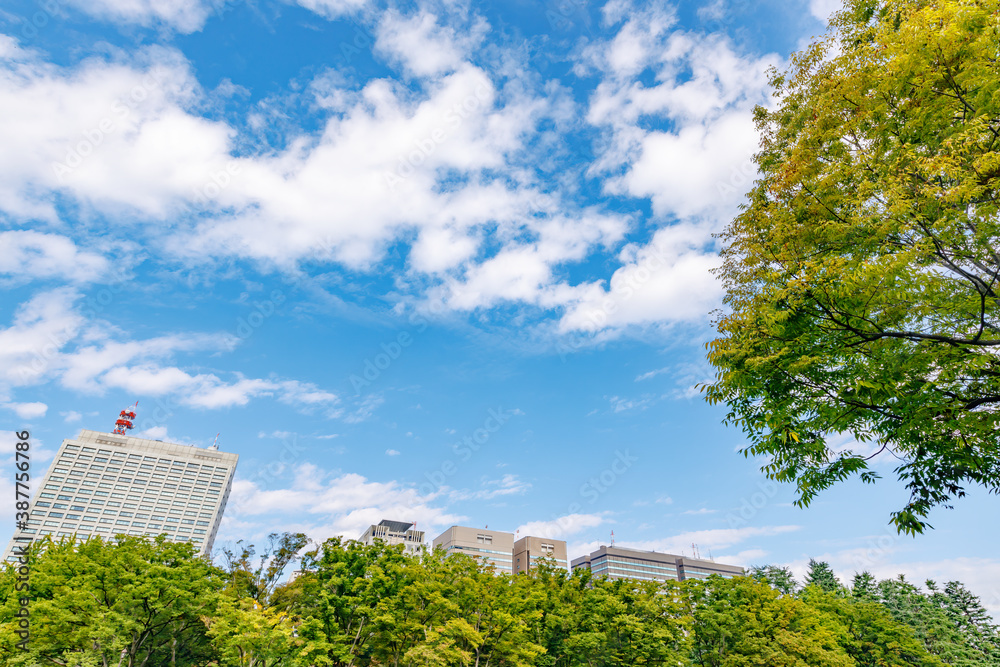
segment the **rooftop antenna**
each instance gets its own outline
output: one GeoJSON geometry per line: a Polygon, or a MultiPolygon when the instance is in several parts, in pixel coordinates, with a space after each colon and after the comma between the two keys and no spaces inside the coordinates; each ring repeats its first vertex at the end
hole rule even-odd
{"type": "Polygon", "coordinates": [[[614,547],[614,533],[612,529],[611,531],[611,544],[610,546],[614,547]]]}
{"type": "Polygon", "coordinates": [[[114,434],[124,435],[134,427],[133,421],[135,420],[138,400],[134,405],[120,411],[119,417],[115,423],[114,434]]]}
{"type": "Polygon", "coordinates": [[[209,450],[218,450],[218,440],[220,433],[217,433],[217,434],[213,443],[209,448],[209,450]]]}
{"type": "Polygon", "coordinates": [[[694,543],[692,543],[693,557],[695,559],[701,559],[700,556],[697,545],[694,543]]]}

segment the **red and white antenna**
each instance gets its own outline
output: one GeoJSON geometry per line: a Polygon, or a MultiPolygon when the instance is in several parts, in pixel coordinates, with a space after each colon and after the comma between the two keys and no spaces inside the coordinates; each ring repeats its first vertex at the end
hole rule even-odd
{"type": "Polygon", "coordinates": [[[218,441],[220,433],[217,433],[217,434],[213,443],[209,448],[211,450],[217,450],[218,448],[218,441]]]}
{"type": "Polygon", "coordinates": [[[113,433],[121,435],[125,435],[130,430],[134,427],[133,421],[135,420],[138,400],[134,405],[122,410],[118,418],[115,423],[115,427],[113,433]]]}
{"type": "Polygon", "coordinates": [[[611,534],[611,545],[613,548],[614,544],[614,533],[612,529],[611,534]]]}

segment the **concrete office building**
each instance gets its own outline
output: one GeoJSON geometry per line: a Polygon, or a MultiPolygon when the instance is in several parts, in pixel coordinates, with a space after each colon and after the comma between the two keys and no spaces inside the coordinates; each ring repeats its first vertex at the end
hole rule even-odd
{"type": "Polygon", "coordinates": [[[166,534],[169,540],[194,543],[201,554],[210,554],[230,491],[238,458],[236,454],[134,437],[122,434],[82,430],[77,438],[64,440],[42,481],[36,488],[26,526],[16,531],[4,554],[4,560],[15,560],[14,545],[26,545],[43,535],[109,538],[118,534],[151,536],[166,534]]]}
{"type": "Polygon", "coordinates": [[[530,572],[539,559],[550,559],[556,566],[569,570],[569,563],[567,559],[566,541],[528,536],[515,541],[513,545],[513,570],[514,574],[530,572]]]}
{"type": "Polygon", "coordinates": [[[625,579],[649,581],[682,581],[690,579],[704,579],[713,574],[728,578],[744,575],[744,571],[741,567],[716,563],[710,560],[689,558],[672,554],[637,550],[620,547],[601,546],[595,552],[572,560],[572,570],[584,568],[590,570],[594,576],[603,576],[609,579],[625,579]]]}
{"type": "Polygon", "coordinates": [[[414,529],[415,524],[411,522],[403,522],[383,519],[378,524],[370,526],[357,541],[367,545],[373,545],[377,539],[387,544],[392,545],[402,544],[406,553],[418,555],[424,552],[424,531],[419,531],[414,529]]]}
{"type": "Polygon", "coordinates": [[[458,526],[452,526],[434,539],[432,545],[434,549],[441,548],[445,550],[447,554],[462,553],[481,559],[485,565],[489,565],[495,568],[495,574],[513,574],[512,558],[514,539],[514,535],[506,532],[458,526]]]}

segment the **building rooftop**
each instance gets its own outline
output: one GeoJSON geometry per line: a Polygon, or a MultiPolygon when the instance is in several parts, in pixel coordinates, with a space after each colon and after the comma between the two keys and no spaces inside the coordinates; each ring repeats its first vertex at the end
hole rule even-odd
{"type": "Polygon", "coordinates": [[[391,531],[400,533],[404,533],[411,529],[415,524],[412,522],[406,522],[382,519],[379,523],[378,526],[385,526],[391,531]]]}

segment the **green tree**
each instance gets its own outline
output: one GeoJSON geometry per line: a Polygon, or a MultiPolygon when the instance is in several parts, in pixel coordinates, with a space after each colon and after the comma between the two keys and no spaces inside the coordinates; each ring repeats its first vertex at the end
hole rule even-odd
{"type": "Polygon", "coordinates": [[[982,657],[977,657],[981,665],[1000,665],[1000,635],[997,627],[979,599],[960,582],[952,581],[947,583],[943,591],[938,589],[934,581],[928,580],[926,584],[929,591],[929,600],[936,608],[940,609],[961,635],[964,643],[982,657]]]}
{"type": "Polygon", "coordinates": [[[562,660],[556,664],[596,666],[601,665],[677,665],[689,652],[688,619],[683,616],[684,601],[679,587],[672,584],[660,585],[650,582],[594,580],[580,598],[572,628],[565,638],[560,649],[562,660]]]}
{"type": "Polygon", "coordinates": [[[867,571],[855,574],[852,581],[851,588],[851,593],[856,598],[867,600],[876,600],[878,595],[877,581],[873,575],[867,571]]]}
{"type": "Polygon", "coordinates": [[[911,628],[894,620],[883,606],[873,601],[839,596],[815,586],[809,586],[802,592],[802,599],[813,609],[826,615],[826,626],[833,631],[839,644],[858,667],[943,667],[943,663],[926,649],[911,628]]]}
{"type": "Polygon", "coordinates": [[[0,609],[0,645],[8,666],[74,665],[115,665],[120,666],[161,665],[165,667],[202,666],[215,656],[202,619],[215,613],[222,579],[221,572],[206,560],[196,556],[192,544],[119,536],[110,542],[94,538],[76,545],[70,538],[54,542],[49,537],[39,541],[29,556],[30,580],[29,591],[32,639],[29,652],[14,651],[13,620],[18,597],[7,597],[0,609]]]}
{"type": "Polygon", "coordinates": [[[741,214],[725,229],[721,276],[729,310],[716,322],[720,336],[709,345],[709,360],[717,369],[716,380],[706,388],[708,401],[729,404],[728,421],[744,428],[751,441],[743,453],[768,457],[763,469],[772,479],[796,483],[799,506],[808,505],[818,492],[853,475],[872,483],[879,476],[869,465],[876,452],[887,451],[900,460],[894,474],[906,484],[910,498],[890,516],[898,530],[914,534],[926,529],[929,510],[964,495],[967,485],[980,485],[995,493],[1000,483],[1000,355],[1000,323],[997,298],[1000,275],[1000,223],[997,188],[1000,183],[1000,97],[998,0],[849,0],[831,22],[831,34],[793,57],[788,72],[772,74],[776,105],[755,111],[762,147],[755,159],[760,175],[741,214]]]}
{"type": "Polygon", "coordinates": [[[823,614],[798,598],[781,594],[766,584],[744,577],[729,579],[714,576],[705,581],[690,581],[683,584],[688,596],[689,613],[692,617],[692,662],[702,667],[738,667],[756,665],[775,667],[851,667],[854,663],[838,642],[837,634],[823,614]]]}
{"type": "Polygon", "coordinates": [[[990,663],[984,661],[985,656],[973,646],[963,634],[959,625],[937,601],[926,595],[901,575],[897,578],[879,581],[879,601],[897,621],[909,626],[928,651],[947,664],[957,667],[972,667],[990,663]]]}
{"type": "Polygon", "coordinates": [[[764,566],[752,566],[750,570],[750,575],[754,580],[766,583],[776,590],[785,595],[794,595],[798,589],[798,584],[789,568],[772,565],[766,565],[764,566]]]}
{"type": "Polygon", "coordinates": [[[270,595],[288,566],[298,558],[298,554],[308,543],[308,539],[304,533],[271,533],[268,537],[268,544],[260,555],[256,567],[252,561],[257,549],[252,545],[245,545],[242,540],[236,542],[236,549],[223,548],[222,553],[229,586],[236,589],[235,594],[239,597],[248,596],[260,604],[267,604],[270,595]]]}
{"type": "Polygon", "coordinates": [[[809,561],[809,570],[806,575],[805,582],[807,586],[812,585],[817,587],[827,592],[835,593],[843,591],[843,587],[835,575],[829,564],[824,561],[817,561],[811,558],[809,561]]]}
{"type": "Polygon", "coordinates": [[[295,660],[296,644],[300,641],[293,636],[294,628],[285,612],[264,607],[251,598],[235,598],[224,594],[215,613],[208,622],[208,635],[217,649],[220,657],[219,663],[220,667],[275,667],[302,664],[295,660]]]}

